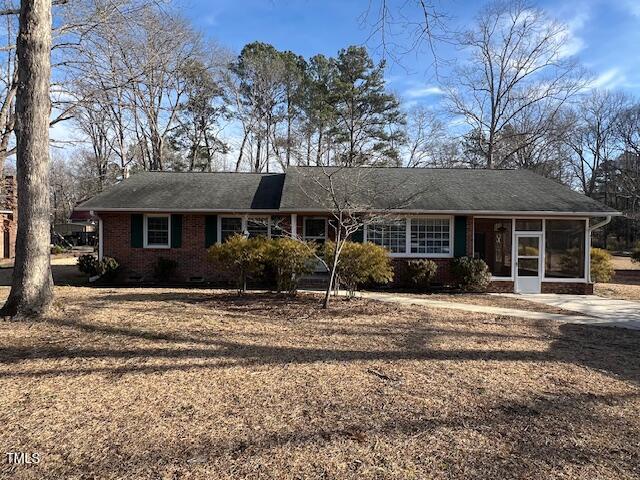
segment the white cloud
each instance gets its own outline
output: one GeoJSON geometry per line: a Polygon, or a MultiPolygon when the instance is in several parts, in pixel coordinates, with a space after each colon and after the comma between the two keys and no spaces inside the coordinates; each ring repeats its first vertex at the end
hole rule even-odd
{"type": "Polygon", "coordinates": [[[565,20],[565,22],[567,29],[566,35],[560,48],[560,56],[564,58],[575,55],[585,48],[586,44],[579,33],[585,26],[590,19],[590,14],[589,9],[585,7],[580,9],[578,13],[565,20]]]}
{"type": "Polygon", "coordinates": [[[445,93],[440,87],[434,86],[426,86],[422,87],[417,87],[408,89],[404,93],[405,96],[411,98],[419,98],[436,95],[441,95],[445,93]]]}
{"type": "Polygon", "coordinates": [[[613,67],[605,71],[600,74],[593,80],[589,83],[589,88],[608,89],[614,88],[621,85],[626,81],[626,77],[624,73],[617,67],[613,67]]]}

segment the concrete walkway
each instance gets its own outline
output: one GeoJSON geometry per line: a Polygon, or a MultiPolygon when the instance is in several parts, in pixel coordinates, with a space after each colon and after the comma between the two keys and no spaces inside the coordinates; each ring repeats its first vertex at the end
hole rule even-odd
{"type": "Polygon", "coordinates": [[[598,322],[598,319],[579,315],[547,313],[541,312],[482,305],[477,305],[437,300],[432,300],[420,295],[406,294],[396,294],[376,292],[359,292],[358,296],[365,298],[382,301],[408,305],[419,305],[435,308],[450,309],[470,312],[509,316],[539,320],[553,320],[568,323],[591,323],[590,321],[598,322]]]}
{"type": "Polygon", "coordinates": [[[584,315],[549,313],[482,305],[476,305],[428,299],[421,295],[384,293],[378,292],[358,292],[360,297],[382,301],[408,305],[420,305],[435,308],[451,309],[470,312],[509,316],[538,320],[552,320],[564,323],[570,323],[609,326],[633,329],[640,329],[640,302],[634,302],[604,298],[595,296],[561,295],[546,294],[542,295],[530,295],[498,294],[546,304],[584,314],[584,315]]]}
{"type": "Polygon", "coordinates": [[[636,329],[640,329],[640,302],[600,297],[595,295],[537,294],[524,294],[520,295],[508,294],[510,296],[569,310],[582,313],[590,317],[587,321],[583,316],[581,320],[574,323],[585,323],[636,329]]]}

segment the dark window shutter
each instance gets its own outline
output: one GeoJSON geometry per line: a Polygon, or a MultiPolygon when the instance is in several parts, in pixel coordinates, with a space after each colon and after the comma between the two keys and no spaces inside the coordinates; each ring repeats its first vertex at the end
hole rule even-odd
{"type": "Polygon", "coordinates": [[[351,239],[352,242],[363,243],[364,239],[364,226],[361,226],[352,234],[351,239]]]}
{"type": "Polygon", "coordinates": [[[217,242],[217,215],[205,215],[205,249],[213,245],[217,242]]]}
{"type": "Polygon", "coordinates": [[[467,217],[461,216],[456,216],[454,224],[454,256],[458,257],[467,256],[467,217]]]}
{"type": "Polygon", "coordinates": [[[182,215],[178,214],[171,214],[171,248],[180,248],[182,245],[182,215]]]}
{"type": "Polygon", "coordinates": [[[144,218],[142,214],[131,214],[131,248],[143,248],[143,230],[144,218]]]}

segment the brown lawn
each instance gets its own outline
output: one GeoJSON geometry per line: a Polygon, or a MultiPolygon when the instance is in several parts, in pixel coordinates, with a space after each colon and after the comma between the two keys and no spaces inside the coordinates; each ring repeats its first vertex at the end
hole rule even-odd
{"type": "Polygon", "coordinates": [[[0,477],[44,479],[78,478],[263,479],[500,479],[504,478],[629,479],[640,477],[640,332],[497,317],[363,301],[337,301],[329,312],[319,311],[317,296],[302,296],[293,301],[266,295],[237,298],[226,293],[183,289],[101,289],[57,287],[56,313],[40,322],[0,322],[0,445],[4,451],[40,452],[41,463],[28,467],[0,466],[0,477]]]}
{"type": "Polygon", "coordinates": [[[613,283],[597,283],[594,288],[594,293],[598,296],[628,300],[640,301],[640,285],[619,284],[613,283]]]}

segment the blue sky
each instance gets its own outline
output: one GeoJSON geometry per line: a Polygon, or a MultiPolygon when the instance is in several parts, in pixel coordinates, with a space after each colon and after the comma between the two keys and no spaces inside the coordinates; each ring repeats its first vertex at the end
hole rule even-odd
{"type": "MultiPolygon", "coordinates": [[[[348,45],[365,43],[371,31],[361,20],[370,0],[182,0],[182,10],[206,35],[237,52],[247,43],[256,40],[270,43],[280,50],[291,50],[308,57],[318,53],[333,55],[340,49],[348,45]]],[[[604,88],[621,88],[640,97],[640,0],[569,0],[559,1],[541,0],[533,3],[547,10],[550,15],[566,23],[571,31],[571,40],[567,46],[594,75],[594,86],[604,88]]],[[[390,62],[387,74],[390,87],[411,105],[417,102],[433,103],[438,101],[437,83],[429,55],[411,53],[403,57],[400,65],[390,62]]],[[[468,0],[440,0],[440,9],[449,15],[451,26],[461,29],[468,25],[483,2],[468,0]]],[[[456,52],[444,45],[441,50],[442,57],[454,59],[456,52]]],[[[405,4],[407,0],[391,0],[392,6],[405,4]]],[[[373,40],[368,45],[374,48],[377,41],[373,40]]]]}

